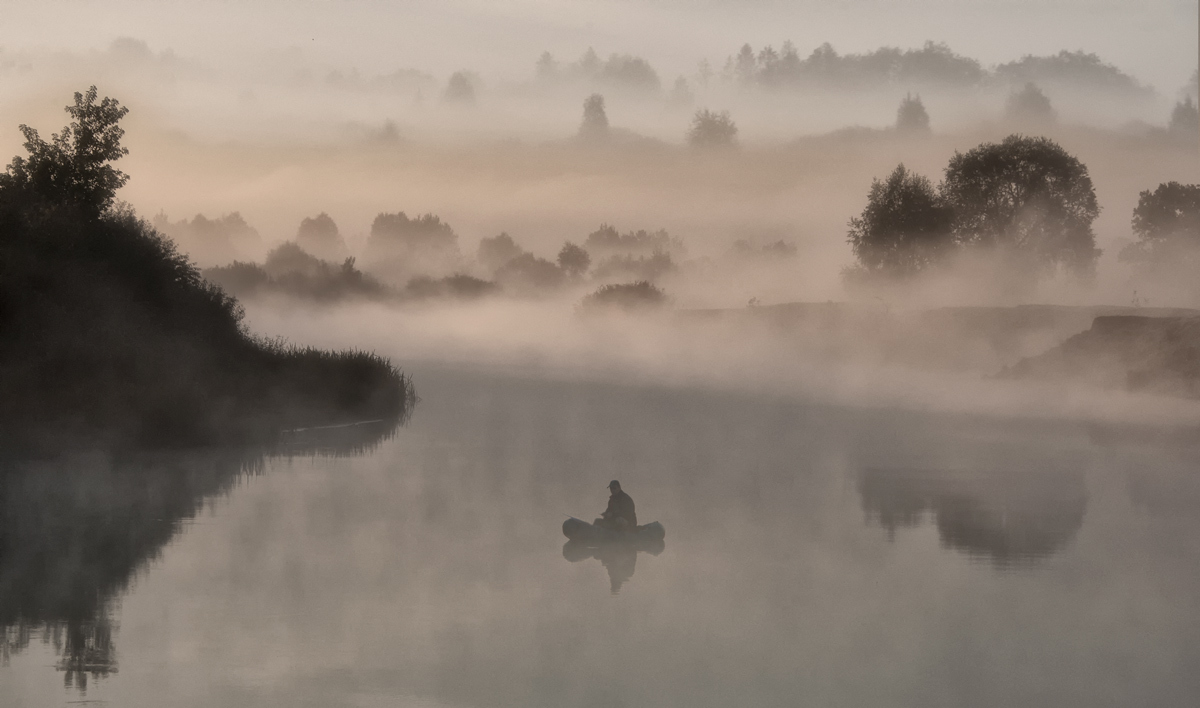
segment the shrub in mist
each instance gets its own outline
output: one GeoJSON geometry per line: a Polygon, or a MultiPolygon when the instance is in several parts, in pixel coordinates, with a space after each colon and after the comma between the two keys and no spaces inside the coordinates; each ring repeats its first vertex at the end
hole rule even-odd
{"type": "Polygon", "coordinates": [[[736,146],[738,130],[728,111],[714,112],[706,108],[698,110],[695,114],[686,135],[687,143],[694,148],[708,149],[715,148],[727,148],[736,146]]]}
{"type": "Polygon", "coordinates": [[[581,312],[594,312],[608,309],[627,310],[645,310],[661,308],[667,304],[667,298],[664,291],[646,280],[629,283],[605,285],[583,298],[580,304],[581,312]]]}
{"type": "Polygon", "coordinates": [[[599,228],[586,237],[583,247],[591,256],[602,257],[613,255],[628,255],[651,254],[657,251],[682,255],[686,252],[681,238],[672,237],[664,228],[654,231],[639,230],[621,233],[614,227],[608,224],[602,224],[599,228]]]}
{"type": "Polygon", "coordinates": [[[503,232],[494,237],[486,237],[481,240],[477,252],[477,259],[489,272],[494,273],[512,260],[527,253],[524,249],[517,244],[507,232],[503,232]]]}
{"type": "Polygon", "coordinates": [[[849,223],[848,241],[858,261],[858,268],[848,273],[851,277],[876,276],[903,278],[919,274],[945,258],[954,246],[952,210],[945,204],[928,178],[910,171],[902,163],[885,179],[872,182],[866,206],[860,216],[852,218],[849,223]]]}
{"type": "Polygon", "coordinates": [[[582,277],[588,270],[591,264],[591,257],[588,252],[579,246],[567,241],[560,250],[556,260],[559,267],[568,277],[575,278],[582,277]]]}
{"type": "Polygon", "coordinates": [[[364,258],[369,269],[398,283],[415,274],[447,273],[459,267],[458,237],[451,226],[435,215],[428,213],[411,219],[403,212],[378,214],[374,220],[367,241],[364,258]]]}
{"type": "Polygon", "coordinates": [[[1183,267],[1187,277],[1195,281],[1197,267],[1200,263],[1200,185],[1191,185],[1169,182],[1158,186],[1153,192],[1148,190],[1141,193],[1132,217],[1132,230],[1138,241],[1124,248],[1118,257],[1123,261],[1142,264],[1157,270],[1165,268],[1174,270],[1183,267]]]}
{"type": "Polygon", "coordinates": [[[323,212],[315,217],[303,219],[298,229],[295,241],[304,250],[320,258],[330,260],[338,260],[348,255],[348,250],[336,224],[328,214],[323,212]]]}
{"type": "Polygon", "coordinates": [[[964,245],[988,248],[1005,252],[1038,271],[1062,267],[1078,275],[1091,275],[1099,255],[1092,226],[1100,211],[1094,188],[1086,166],[1049,138],[1013,135],[998,143],[985,143],[965,153],[956,153],[948,165],[940,191],[941,197],[954,214],[955,240],[964,245]]]}
{"type": "Polygon", "coordinates": [[[895,127],[898,133],[905,135],[930,135],[930,118],[921,100],[919,95],[915,96],[908,94],[901,102],[897,112],[895,127]]]}
{"type": "Polygon", "coordinates": [[[468,72],[461,71],[451,74],[442,98],[447,103],[461,105],[474,105],[476,97],[475,77],[468,72]]]}
{"type": "Polygon", "coordinates": [[[630,55],[623,55],[613,54],[600,66],[596,76],[597,80],[605,84],[630,92],[647,94],[658,93],[661,88],[661,82],[657,73],[645,59],[630,55]]]}
{"type": "Polygon", "coordinates": [[[463,274],[457,274],[437,279],[426,276],[418,276],[409,281],[401,294],[401,298],[414,300],[443,299],[472,300],[496,293],[500,290],[496,283],[463,274]]]}
{"type": "Polygon", "coordinates": [[[1011,121],[1033,126],[1042,126],[1051,125],[1056,122],[1056,114],[1051,104],[1050,100],[1038,86],[1032,83],[1026,83],[1023,88],[1010,94],[1006,103],[1006,117],[1011,121]]]}
{"type": "Polygon", "coordinates": [[[1168,128],[1168,133],[1174,137],[1190,141],[1200,138],[1200,111],[1191,96],[1186,96],[1183,100],[1177,103],[1172,113],[1168,128]]]}
{"type": "Polygon", "coordinates": [[[502,266],[496,273],[496,280],[507,290],[518,293],[529,294],[557,289],[565,283],[565,273],[556,264],[528,253],[524,253],[502,266]]]}
{"type": "Polygon", "coordinates": [[[281,428],[341,419],[398,415],[412,401],[410,384],[389,362],[369,354],[318,352],[255,339],[246,332],[239,303],[201,275],[171,242],[126,207],[114,207],[115,191],[126,179],[108,163],[125,154],[117,122],[126,111],[112,98],[97,102],[94,87],[67,109],[74,121],[50,143],[42,143],[33,131],[25,131],[30,157],[15,159],[0,180],[0,391],[0,448],[67,440],[179,444],[273,436],[281,428]]]}
{"type": "Polygon", "coordinates": [[[161,211],[152,221],[154,228],[168,236],[197,262],[225,262],[239,258],[251,258],[260,256],[263,243],[258,231],[249,225],[237,211],[212,219],[198,213],[190,222],[186,218],[173,223],[161,211]]]}
{"type": "Polygon", "coordinates": [[[604,97],[598,93],[590,95],[583,103],[583,116],[579,131],[579,138],[586,141],[601,142],[609,136],[609,124],[605,109],[604,97]]]}

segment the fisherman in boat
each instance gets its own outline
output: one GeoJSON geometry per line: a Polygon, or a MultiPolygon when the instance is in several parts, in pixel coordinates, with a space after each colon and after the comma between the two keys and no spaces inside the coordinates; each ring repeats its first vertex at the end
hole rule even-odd
{"type": "Polygon", "coordinates": [[[634,501],[629,495],[622,490],[619,481],[613,480],[608,485],[611,493],[606,511],[593,523],[597,526],[623,532],[632,532],[637,529],[637,525],[634,501]]]}

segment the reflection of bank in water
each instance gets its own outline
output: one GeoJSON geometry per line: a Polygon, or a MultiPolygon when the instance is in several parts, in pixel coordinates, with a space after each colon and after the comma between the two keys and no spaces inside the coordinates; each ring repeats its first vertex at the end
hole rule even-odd
{"type": "Polygon", "coordinates": [[[396,432],[400,419],[340,427],[288,432],[280,442],[271,446],[170,451],[101,451],[50,460],[0,460],[0,662],[27,648],[35,638],[54,646],[66,685],[85,690],[88,682],[117,671],[111,609],[137,572],[153,560],[208,500],[228,492],[241,477],[260,473],[268,456],[341,456],[365,454],[396,432]]]}
{"type": "Polygon", "coordinates": [[[618,593],[622,585],[633,576],[636,564],[637,554],[643,552],[656,556],[662,553],[666,545],[662,538],[649,538],[607,542],[591,545],[583,541],[570,540],[565,543],[562,550],[563,556],[566,560],[573,563],[592,558],[598,559],[608,572],[612,594],[618,593]]]}
{"type": "Polygon", "coordinates": [[[1080,473],[1045,470],[983,473],[927,470],[867,468],[860,476],[859,491],[868,520],[887,529],[889,539],[894,537],[896,528],[919,526],[927,516],[935,523],[943,546],[963,552],[974,559],[990,560],[998,568],[1027,565],[1061,550],[1072,540],[1081,526],[1086,509],[1087,496],[1083,478],[1080,473]]]}

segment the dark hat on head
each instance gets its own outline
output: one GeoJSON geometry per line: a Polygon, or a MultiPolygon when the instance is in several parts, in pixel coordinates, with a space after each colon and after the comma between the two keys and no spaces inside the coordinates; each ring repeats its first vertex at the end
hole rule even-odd
{"type": "Polygon", "coordinates": [[[615,488],[620,488],[620,483],[616,480],[612,480],[608,485],[609,490],[610,489],[615,488]]]}

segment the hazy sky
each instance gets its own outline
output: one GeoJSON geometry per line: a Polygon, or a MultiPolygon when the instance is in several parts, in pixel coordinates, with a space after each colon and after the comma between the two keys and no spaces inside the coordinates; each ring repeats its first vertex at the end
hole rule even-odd
{"type": "Polygon", "coordinates": [[[702,57],[718,65],[744,41],[758,47],[792,39],[804,54],[825,40],[841,51],[861,51],[884,44],[909,47],[931,39],[989,63],[1070,49],[1093,51],[1169,95],[1179,90],[1197,64],[1197,3],[1190,0],[813,0],[444,0],[433,2],[365,0],[294,0],[162,2],[143,0],[5,0],[0,46],[7,49],[100,49],[122,35],[146,40],[154,51],[170,48],[182,56],[213,62],[243,62],[262,49],[303,48],[312,61],[376,71],[410,66],[440,74],[466,67],[493,78],[527,77],[537,56],[546,49],[563,58],[575,58],[591,45],[600,53],[629,52],[648,57],[666,78],[692,70],[702,57]]]}

